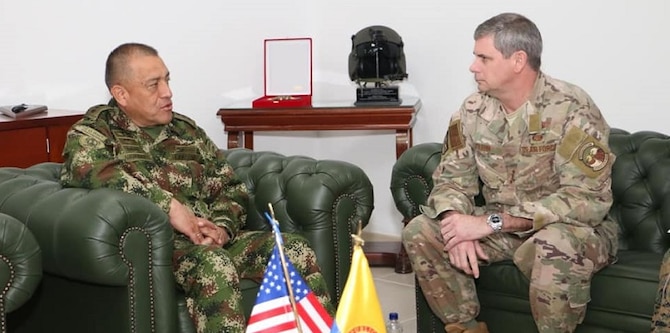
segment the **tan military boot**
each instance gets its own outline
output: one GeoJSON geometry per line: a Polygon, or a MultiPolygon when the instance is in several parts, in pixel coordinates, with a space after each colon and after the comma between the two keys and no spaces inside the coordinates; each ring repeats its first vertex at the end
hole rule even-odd
{"type": "Polygon", "coordinates": [[[471,329],[467,329],[463,324],[459,323],[455,323],[447,324],[445,328],[446,333],[489,333],[488,329],[485,323],[481,322],[479,322],[476,327],[471,329]]]}

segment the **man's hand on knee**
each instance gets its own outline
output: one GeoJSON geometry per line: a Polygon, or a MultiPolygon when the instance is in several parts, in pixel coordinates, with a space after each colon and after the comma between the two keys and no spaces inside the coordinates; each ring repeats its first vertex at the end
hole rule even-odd
{"type": "Polygon", "coordinates": [[[193,212],[174,198],[172,198],[170,205],[169,218],[170,222],[174,229],[190,238],[193,243],[197,244],[201,244],[204,238],[204,237],[199,228],[197,218],[193,212]]]}
{"type": "Polygon", "coordinates": [[[483,250],[478,240],[468,241],[461,242],[452,247],[448,252],[449,260],[452,266],[461,270],[467,274],[479,278],[479,267],[478,263],[479,259],[488,260],[489,258],[483,250]]]}

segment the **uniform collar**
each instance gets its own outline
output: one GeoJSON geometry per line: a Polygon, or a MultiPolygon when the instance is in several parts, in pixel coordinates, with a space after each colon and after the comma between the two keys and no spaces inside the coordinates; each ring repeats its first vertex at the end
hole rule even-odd
{"type": "MultiPolygon", "coordinates": [[[[520,110],[521,114],[518,116],[525,122],[527,127],[531,133],[539,131],[540,121],[540,114],[539,109],[542,105],[547,77],[540,71],[537,76],[531,93],[528,100],[521,106],[524,110],[520,110]]],[[[491,103],[492,107],[484,109],[480,115],[483,119],[487,121],[489,129],[494,133],[501,133],[502,128],[506,125],[504,108],[498,99],[487,94],[486,97],[494,100],[495,102],[491,103]]]]}

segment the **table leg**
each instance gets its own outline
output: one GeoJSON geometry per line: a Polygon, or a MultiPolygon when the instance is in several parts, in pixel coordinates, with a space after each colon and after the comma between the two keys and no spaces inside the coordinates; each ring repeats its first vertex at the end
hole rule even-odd
{"type": "MultiPolygon", "coordinates": [[[[366,242],[363,248],[370,266],[388,266],[395,267],[395,272],[402,274],[410,273],[413,271],[407,254],[401,242],[386,242],[366,242]]],[[[396,157],[398,158],[408,149],[412,146],[412,129],[407,130],[396,130],[396,157]]],[[[403,228],[409,221],[403,219],[403,228]]]]}
{"type": "Polygon", "coordinates": [[[253,140],[253,132],[251,131],[247,131],[249,132],[244,132],[244,147],[248,149],[253,150],[254,143],[253,140]]]}
{"type": "Polygon", "coordinates": [[[240,136],[240,132],[238,131],[230,131],[232,132],[228,132],[227,147],[229,149],[237,148],[241,147],[241,143],[239,140],[240,136]]]}
{"type": "Polygon", "coordinates": [[[412,130],[411,128],[407,130],[396,130],[396,158],[398,158],[408,149],[412,146],[412,130]]]}

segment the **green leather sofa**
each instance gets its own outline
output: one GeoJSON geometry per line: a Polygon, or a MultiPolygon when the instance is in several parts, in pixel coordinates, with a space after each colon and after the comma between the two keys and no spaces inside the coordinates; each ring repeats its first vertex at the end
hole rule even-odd
{"type": "MultiPolygon", "coordinates": [[[[0,212],[11,216],[22,222],[35,236],[43,256],[43,275],[41,284],[28,302],[8,316],[9,332],[113,332],[154,333],[195,332],[186,310],[183,294],[177,290],[172,272],[173,232],[166,214],[145,198],[109,189],[62,188],[58,181],[61,164],[43,163],[24,169],[0,167],[0,212]]],[[[226,151],[228,159],[250,190],[247,228],[255,230],[270,230],[263,214],[271,202],[283,232],[298,232],[307,237],[315,251],[335,302],[339,299],[349,271],[352,249],[351,234],[356,232],[359,220],[366,225],[373,209],[373,192],[371,183],[365,173],[355,165],[343,161],[321,160],[297,156],[286,157],[276,153],[235,149],[226,151]]],[[[256,283],[245,279],[241,284],[244,308],[248,314],[253,306],[258,288],[256,283]]]]}
{"type": "MultiPolygon", "coordinates": [[[[670,137],[664,134],[648,131],[632,133],[612,128],[609,143],[617,158],[613,166],[612,185],[614,200],[610,213],[621,224],[620,246],[617,262],[597,273],[592,281],[591,298],[584,321],[577,327],[577,332],[650,332],[652,315],[657,291],[659,270],[663,255],[670,246],[670,237],[666,232],[670,227],[670,137]]],[[[476,282],[481,311],[478,319],[486,322],[491,333],[537,332],[531,314],[528,299],[528,281],[510,260],[481,268],[480,277],[476,282]]],[[[423,143],[410,148],[399,158],[392,171],[391,190],[397,208],[407,220],[419,214],[419,205],[424,204],[433,185],[431,176],[440,159],[442,143],[423,143]]],[[[419,333],[444,332],[444,326],[429,308],[421,291],[416,288],[417,324],[419,333]]],[[[480,196],[476,201],[482,203],[480,196]]]]}
{"type": "Polygon", "coordinates": [[[0,332],[7,333],[7,321],[6,314],[14,311],[27,302],[37,289],[42,277],[42,261],[40,248],[35,238],[25,225],[16,219],[8,215],[0,213],[0,288],[0,332]]]}

